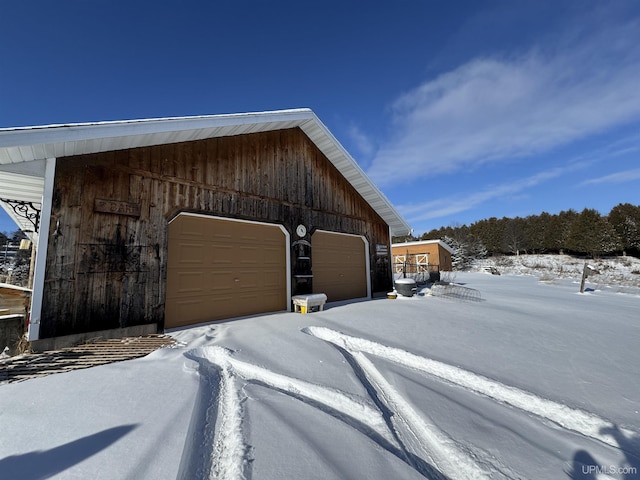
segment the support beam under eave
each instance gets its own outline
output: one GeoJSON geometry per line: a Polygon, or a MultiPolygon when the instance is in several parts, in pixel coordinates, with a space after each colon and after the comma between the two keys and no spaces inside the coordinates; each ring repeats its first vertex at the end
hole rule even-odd
{"type": "Polygon", "coordinates": [[[47,252],[48,248],[52,203],[53,190],[56,164],[56,158],[47,158],[45,168],[45,175],[42,205],[36,250],[36,255],[33,287],[29,320],[28,337],[28,341],[39,340],[40,321],[42,312],[43,294],[45,279],[47,252]]]}

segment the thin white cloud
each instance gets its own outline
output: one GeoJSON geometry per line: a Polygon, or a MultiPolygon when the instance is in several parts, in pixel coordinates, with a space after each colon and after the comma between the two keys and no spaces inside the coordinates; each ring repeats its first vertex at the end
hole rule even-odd
{"type": "Polygon", "coordinates": [[[574,163],[564,167],[559,167],[544,171],[519,180],[497,185],[486,186],[483,190],[465,195],[453,195],[449,197],[417,204],[401,205],[397,207],[400,213],[411,223],[419,222],[436,218],[442,218],[473,209],[491,200],[507,197],[511,197],[540,184],[585,167],[585,165],[574,163]]]}
{"type": "Polygon", "coordinates": [[[633,169],[629,170],[618,172],[601,177],[597,178],[590,179],[585,181],[580,184],[582,186],[598,184],[609,183],[624,183],[632,181],[640,180],[640,169],[633,169]]]}
{"type": "Polygon", "coordinates": [[[405,181],[468,169],[504,159],[522,158],[552,149],[640,118],[640,89],[637,82],[640,77],[640,24],[634,22],[583,35],[573,33],[570,40],[546,50],[538,47],[518,56],[508,57],[479,58],[426,82],[399,98],[393,106],[395,134],[378,151],[368,172],[379,185],[401,184],[405,181]]]}
{"type": "Polygon", "coordinates": [[[375,145],[373,141],[357,126],[355,124],[351,124],[348,129],[347,132],[349,136],[354,143],[357,150],[362,154],[369,157],[375,152],[375,145]]]}

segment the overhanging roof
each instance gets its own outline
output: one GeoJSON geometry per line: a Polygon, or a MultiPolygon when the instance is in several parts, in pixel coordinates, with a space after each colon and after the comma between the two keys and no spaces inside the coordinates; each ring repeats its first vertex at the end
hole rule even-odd
{"type": "Polygon", "coordinates": [[[441,246],[452,254],[454,253],[453,248],[448,245],[448,244],[441,240],[437,239],[438,240],[428,240],[414,241],[399,243],[393,243],[391,248],[398,247],[396,248],[411,246],[415,246],[431,244],[437,244],[441,246]]]}
{"type": "MultiPolygon", "coordinates": [[[[277,130],[299,127],[336,167],[358,192],[388,224],[393,236],[410,234],[410,226],[310,108],[266,112],[103,122],[9,128],[0,129],[0,197],[40,204],[43,191],[46,159],[118,150],[219,137],[277,130]]],[[[29,221],[21,218],[4,202],[0,202],[5,211],[25,230],[34,229],[29,221]]]]}

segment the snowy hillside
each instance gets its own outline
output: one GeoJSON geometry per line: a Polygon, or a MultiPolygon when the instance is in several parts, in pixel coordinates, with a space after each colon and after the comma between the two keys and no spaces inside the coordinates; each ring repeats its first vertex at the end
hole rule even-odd
{"type": "Polygon", "coordinates": [[[388,479],[640,479],[640,296],[589,283],[587,293],[580,294],[574,280],[541,281],[530,275],[503,275],[456,273],[458,286],[480,292],[480,298],[469,299],[424,295],[327,306],[326,311],[307,314],[279,313],[172,331],[179,344],[140,359],[0,386],[0,473],[1,478],[114,479],[388,479]]]}
{"type": "Polygon", "coordinates": [[[485,267],[496,267],[500,273],[523,275],[532,275],[548,282],[558,279],[572,279],[580,282],[585,262],[594,268],[595,272],[589,276],[589,281],[595,284],[596,288],[609,288],[621,292],[640,293],[640,275],[640,259],[631,256],[617,257],[605,257],[598,259],[582,259],[567,255],[522,255],[518,256],[509,256],[493,257],[475,262],[473,271],[483,271],[485,267]]]}

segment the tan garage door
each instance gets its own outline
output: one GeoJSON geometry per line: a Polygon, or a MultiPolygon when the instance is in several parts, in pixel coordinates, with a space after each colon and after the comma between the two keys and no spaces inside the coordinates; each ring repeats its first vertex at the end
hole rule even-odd
{"type": "Polygon", "coordinates": [[[181,214],[169,224],[167,286],[165,313],[165,328],[169,328],[266,312],[286,310],[288,301],[287,284],[287,239],[283,230],[277,226],[187,214],[181,214]]]}
{"type": "Polygon", "coordinates": [[[366,244],[363,238],[358,236],[321,231],[315,231],[312,236],[312,255],[313,289],[314,293],[325,293],[330,301],[336,301],[367,297],[368,293],[366,244]]]}

